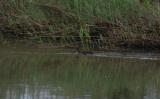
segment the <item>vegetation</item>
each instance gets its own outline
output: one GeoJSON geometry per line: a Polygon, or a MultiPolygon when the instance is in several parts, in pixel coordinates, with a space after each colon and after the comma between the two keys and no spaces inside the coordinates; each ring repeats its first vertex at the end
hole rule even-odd
{"type": "Polygon", "coordinates": [[[52,46],[75,47],[86,47],[90,49],[109,50],[126,49],[130,48],[131,49],[160,49],[160,15],[160,11],[159,2],[155,0],[93,0],[44,0],[4,0],[0,2],[0,29],[2,44],[5,40],[5,43],[11,41],[15,43],[19,42],[23,43],[27,42],[31,42],[36,45],[41,44],[52,46]]]}

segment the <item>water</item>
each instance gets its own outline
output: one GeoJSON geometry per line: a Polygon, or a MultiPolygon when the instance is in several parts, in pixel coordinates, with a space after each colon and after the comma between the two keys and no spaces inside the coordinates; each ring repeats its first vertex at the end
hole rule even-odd
{"type": "Polygon", "coordinates": [[[75,55],[69,54],[57,54],[49,52],[17,52],[1,51],[0,58],[0,99],[160,99],[160,62],[158,59],[154,60],[150,60],[149,58],[145,59],[132,58],[128,58],[129,54],[125,55],[125,58],[117,57],[97,57],[102,55],[100,54],[88,56],[73,54],[75,55]]]}

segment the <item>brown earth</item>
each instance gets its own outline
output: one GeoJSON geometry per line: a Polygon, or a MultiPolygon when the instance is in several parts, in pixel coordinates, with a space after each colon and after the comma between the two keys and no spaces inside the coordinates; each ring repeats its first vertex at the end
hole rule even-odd
{"type": "MultiPolygon", "coordinates": [[[[76,16],[70,13],[65,12],[58,7],[56,6],[51,7],[46,5],[36,5],[39,7],[44,10],[44,12],[48,11],[48,10],[55,15],[58,15],[52,18],[48,17],[48,20],[42,20],[40,21],[32,19],[31,18],[27,19],[29,23],[22,22],[18,23],[10,24],[8,19],[12,17],[5,16],[2,14],[0,14],[0,32],[4,39],[6,39],[11,42],[18,41],[23,41],[23,40],[27,41],[32,42],[32,41],[37,42],[41,41],[47,45],[47,43],[52,43],[51,45],[53,46],[58,45],[71,48],[84,47],[86,47],[90,49],[103,50],[160,50],[160,23],[155,21],[152,25],[151,23],[151,25],[147,23],[149,21],[144,18],[140,18],[135,21],[130,21],[128,25],[121,23],[121,24],[114,22],[114,23],[106,21],[97,21],[92,24],[87,23],[79,20],[76,16]],[[89,36],[83,36],[81,37],[79,36],[81,27],[83,27],[89,32],[89,36]],[[56,20],[62,20],[65,24],[65,26],[57,25],[58,21],[56,20]],[[56,31],[50,31],[50,26],[54,27],[56,31]],[[83,42],[84,44],[81,43],[83,42]]],[[[19,19],[23,20],[23,18],[24,17],[12,15],[18,20],[19,19]]]]}

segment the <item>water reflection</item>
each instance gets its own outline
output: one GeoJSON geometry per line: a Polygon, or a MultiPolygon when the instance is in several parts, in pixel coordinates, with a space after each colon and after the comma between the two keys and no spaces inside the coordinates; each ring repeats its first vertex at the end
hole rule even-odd
{"type": "Polygon", "coordinates": [[[159,99],[158,93],[158,89],[153,85],[149,86],[148,86],[146,90],[146,92],[144,98],[145,99],[159,99]]]}
{"type": "Polygon", "coordinates": [[[14,86],[9,86],[11,87],[7,89],[3,97],[7,97],[4,99],[72,99],[70,98],[79,99],[91,99],[91,96],[86,94],[86,95],[74,97],[69,96],[65,95],[64,96],[64,92],[63,88],[59,87],[45,86],[38,86],[22,85],[24,86],[15,85],[15,88],[12,87],[14,86]]]}
{"type": "Polygon", "coordinates": [[[32,54],[26,55],[20,54],[14,55],[4,54],[0,56],[0,98],[5,99],[159,99],[160,97],[160,62],[157,60],[143,60],[131,59],[111,58],[83,56],[62,55],[36,54],[37,55],[32,54]]]}

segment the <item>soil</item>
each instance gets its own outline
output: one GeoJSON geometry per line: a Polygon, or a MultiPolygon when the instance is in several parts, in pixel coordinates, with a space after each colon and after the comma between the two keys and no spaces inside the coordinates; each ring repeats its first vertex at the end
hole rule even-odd
{"type": "MultiPolygon", "coordinates": [[[[97,21],[91,24],[89,24],[85,22],[80,21],[77,17],[69,13],[69,14],[57,7],[52,7],[40,5],[37,6],[45,10],[50,10],[50,12],[57,12],[57,16],[61,16],[60,19],[56,19],[55,17],[46,21],[43,20],[39,21],[30,19],[29,24],[24,22],[14,23],[15,24],[10,24],[9,19],[10,17],[5,16],[2,14],[0,14],[0,32],[2,37],[10,42],[14,42],[23,41],[35,43],[37,43],[32,45],[34,45],[42,43],[51,46],[55,46],[59,45],[60,47],[71,48],[77,48],[90,50],[94,49],[99,50],[107,50],[105,51],[112,50],[160,50],[160,23],[155,21],[153,25],[149,25],[145,22],[148,22],[143,18],[140,19],[135,22],[131,21],[129,24],[125,25],[110,22],[106,21],[97,21]],[[79,36],[81,27],[85,27],[89,33],[89,36],[79,36]],[[61,20],[65,17],[64,21],[65,25],[66,26],[57,25],[57,22],[53,20],[61,20]],[[50,31],[50,26],[55,27],[55,31],[50,31]]],[[[16,16],[17,19],[20,18],[16,16]]]]}

